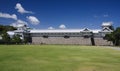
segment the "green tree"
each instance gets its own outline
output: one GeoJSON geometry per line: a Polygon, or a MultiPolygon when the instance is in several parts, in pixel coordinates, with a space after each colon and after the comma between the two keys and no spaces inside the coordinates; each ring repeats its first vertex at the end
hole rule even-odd
{"type": "Polygon", "coordinates": [[[9,35],[5,32],[3,32],[2,35],[2,40],[3,42],[8,44],[9,42],[10,44],[10,40],[11,40],[9,35]]]}
{"type": "Polygon", "coordinates": [[[22,43],[22,41],[20,37],[21,36],[17,34],[15,35],[14,35],[11,41],[13,43],[18,44],[22,43]]]}
{"type": "Polygon", "coordinates": [[[119,46],[120,44],[120,27],[117,27],[119,28],[115,28],[117,29],[115,30],[110,34],[106,34],[104,38],[105,39],[109,41],[112,41],[115,46],[119,46]]]}
{"type": "Polygon", "coordinates": [[[118,27],[114,32],[115,42],[115,44],[116,46],[120,45],[120,27],[118,27]]]}
{"type": "Polygon", "coordinates": [[[16,28],[12,26],[8,26],[0,25],[0,34],[2,34],[4,32],[16,30],[16,28]]]}
{"type": "Polygon", "coordinates": [[[9,44],[7,43],[11,43],[11,39],[9,35],[8,36],[7,31],[12,31],[17,29],[11,26],[4,25],[0,25],[0,36],[2,36],[2,39],[0,43],[4,44],[3,43],[9,44]]]}
{"type": "Polygon", "coordinates": [[[106,34],[104,38],[105,39],[109,41],[112,41],[113,44],[115,44],[115,39],[113,31],[111,34],[106,34]]]}

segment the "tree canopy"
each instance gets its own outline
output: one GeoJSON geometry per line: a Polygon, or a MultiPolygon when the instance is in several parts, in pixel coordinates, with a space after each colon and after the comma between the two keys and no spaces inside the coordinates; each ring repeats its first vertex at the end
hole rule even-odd
{"type": "Polygon", "coordinates": [[[109,41],[112,41],[115,46],[119,46],[120,44],[120,27],[119,27],[115,29],[112,33],[104,35],[106,36],[103,38],[109,41]]]}
{"type": "Polygon", "coordinates": [[[2,34],[4,32],[16,30],[16,28],[12,26],[10,26],[6,25],[8,26],[0,25],[0,34],[2,34]]]}
{"type": "Polygon", "coordinates": [[[17,44],[22,43],[22,41],[20,37],[20,35],[16,34],[16,36],[15,34],[11,40],[11,42],[17,44]]]}
{"type": "Polygon", "coordinates": [[[0,43],[5,44],[10,44],[13,40],[14,38],[16,43],[17,41],[17,43],[21,41],[19,36],[17,35],[16,37],[16,35],[12,38],[10,38],[10,37],[7,32],[7,31],[11,31],[16,30],[16,28],[11,26],[6,25],[8,26],[0,25],[0,35],[2,38],[2,40],[0,40],[0,43]]]}

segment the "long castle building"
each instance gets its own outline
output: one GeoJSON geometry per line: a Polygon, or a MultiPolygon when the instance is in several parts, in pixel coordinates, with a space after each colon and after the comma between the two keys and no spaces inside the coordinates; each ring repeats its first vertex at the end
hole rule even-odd
{"type": "Polygon", "coordinates": [[[103,24],[102,25],[102,29],[94,29],[94,30],[86,28],[82,29],[49,29],[39,30],[35,29],[37,30],[34,29],[30,30],[26,30],[26,26],[20,26],[19,25],[18,30],[13,31],[9,31],[8,34],[12,35],[10,36],[17,34],[21,35],[21,39],[27,38],[29,37],[31,45],[32,44],[69,44],[84,45],[112,45],[112,43],[107,41],[108,40],[105,40],[103,39],[105,35],[111,33],[112,31],[110,27],[113,25],[106,23],[105,23],[103,24]]]}

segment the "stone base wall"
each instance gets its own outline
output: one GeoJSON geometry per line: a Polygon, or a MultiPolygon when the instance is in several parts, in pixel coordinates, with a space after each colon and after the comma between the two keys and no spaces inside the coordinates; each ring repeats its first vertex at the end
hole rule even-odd
{"type": "Polygon", "coordinates": [[[65,38],[63,37],[50,37],[46,38],[40,37],[32,37],[32,43],[35,44],[73,44],[86,45],[91,45],[91,43],[90,38],[76,37],[65,38]]]}
{"type": "Polygon", "coordinates": [[[104,46],[109,45],[113,45],[112,42],[108,42],[110,41],[105,40],[102,38],[94,38],[95,44],[96,45],[100,45],[104,46]]]}
{"type": "MultiPolygon", "coordinates": [[[[93,45],[91,43],[91,39],[90,38],[78,37],[72,37],[68,38],[60,37],[50,37],[46,38],[42,37],[32,37],[32,43],[35,44],[70,44],[83,45],[93,45]]],[[[106,41],[107,40],[103,40],[103,38],[94,38],[95,44],[96,45],[113,45],[111,43],[106,41]]]]}

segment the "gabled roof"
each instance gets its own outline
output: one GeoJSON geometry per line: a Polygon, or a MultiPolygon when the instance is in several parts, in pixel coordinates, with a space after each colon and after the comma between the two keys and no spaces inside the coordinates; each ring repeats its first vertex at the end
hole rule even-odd
{"type": "Polygon", "coordinates": [[[112,32],[114,30],[109,29],[111,28],[105,27],[102,29],[102,31],[107,32],[112,32]]]}
{"type": "Polygon", "coordinates": [[[90,31],[90,29],[86,28],[84,28],[83,31],[90,31]]]}

